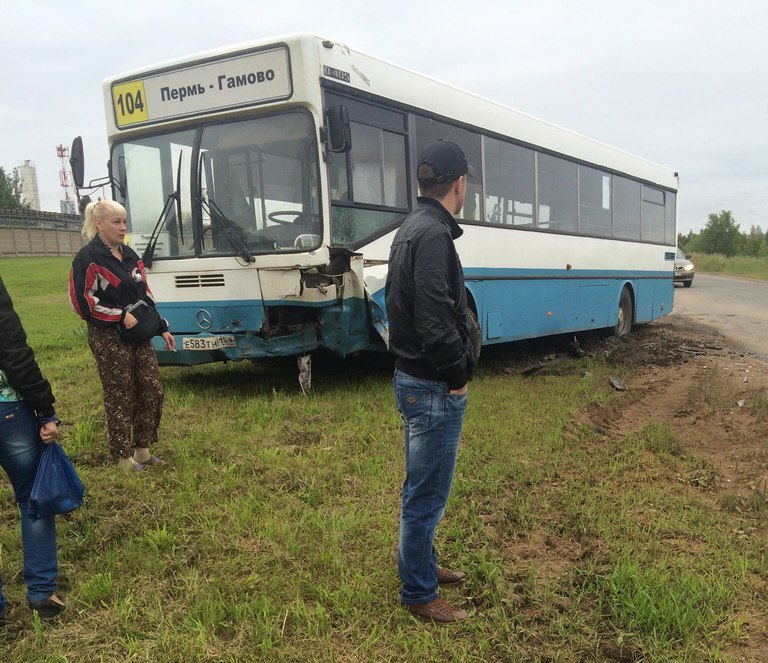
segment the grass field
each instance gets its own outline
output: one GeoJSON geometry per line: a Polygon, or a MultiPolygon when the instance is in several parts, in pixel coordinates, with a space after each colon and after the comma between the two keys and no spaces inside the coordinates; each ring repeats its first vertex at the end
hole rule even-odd
{"type": "Polygon", "coordinates": [[[768,258],[738,257],[728,257],[717,254],[694,253],[691,258],[695,265],[697,271],[714,274],[747,277],[762,280],[768,280],[768,258]]]}
{"type": "Polygon", "coordinates": [[[343,361],[319,357],[314,360],[314,394],[301,396],[292,360],[265,367],[241,364],[161,369],[167,396],[157,453],[169,463],[134,476],[123,475],[107,462],[100,388],[82,323],[71,310],[66,297],[67,259],[2,259],[0,269],[43,370],[53,384],[64,429],[62,440],[86,484],[86,504],[70,518],[58,520],[61,594],[69,607],[58,624],[34,622],[25,605],[17,514],[8,482],[0,479],[0,564],[11,609],[0,637],[0,660],[9,662],[112,661],[192,662],[197,661],[728,661],[721,651],[744,635],[738,606],[768,575],[765,539],[746,545],[734,534],[733,513],[715,509],[697,488],[673,479],[702,471],[702,460],[681,452],[673,431],[657,422],[618,444],[572,422],[571,413],[592,403],[613,399],[606,377],[629,377],[597,358],[566,363],[560,374],[527,377],[497,369],[510,351],[488,351],[473,382],[455,485],[437,540],[442,562],[469,571],[468,583],[443,595],[473,613],[467,625],[440,629],[417,622],[398,605],[395,553],[403,460],[400,424],[391,396],[390,367],[385,359],[343,361]]]}

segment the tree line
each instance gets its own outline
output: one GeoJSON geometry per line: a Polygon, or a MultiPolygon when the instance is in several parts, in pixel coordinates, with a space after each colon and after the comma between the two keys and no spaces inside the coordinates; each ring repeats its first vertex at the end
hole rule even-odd
{"type": "Polygon", "coordinates": [[[749,232],[743,232],[730,211],[723,210],[718,214],[710,213],[705,227],[698,233],[690,231],[685,235],[678,233],[678,246],[687,253],[697,252],[711,254],[719,254],[727,256],[768,257],[768,232],[763,232],[760,226],[751,226],[749,232]]]}
{"type": "Polygon", "coordinates": [[[29,203],[22,202],[23,184],[23,178],[21,178],[18,168],[15,168],[9,173],[0,165],[0,208],[15,209],[30,208],[29,203]]]}

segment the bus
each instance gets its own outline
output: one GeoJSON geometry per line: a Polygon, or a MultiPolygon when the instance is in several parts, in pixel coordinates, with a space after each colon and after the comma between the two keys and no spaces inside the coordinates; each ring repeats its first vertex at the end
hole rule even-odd
{"type": "MultiPolygon", "coordinates": [[[[313,351],[324,350],[343,357],[366,350],[385,350],[388,337],[384,290],[390,244],[404,216],[416,203],[415,161],[422,147],[440,138],[458,142],[476,171],[458,219],[465,233],[455,242],[464,268],[468,302],[486,345],[608,327],[620,336],[673,310],[677,172],[317,35],[297,34],[214,50],[113,77],[104,82],[111,194],[127,208],[128,241],[142,257],[159,310],[178,340],[176,353],[155,346],[162,365],[192,365],[292,355],[305,362],[313,351]]],[[[76,138],[72,151],[73,174],[79,191],[83,186],[82,142],[76,138]]]]}

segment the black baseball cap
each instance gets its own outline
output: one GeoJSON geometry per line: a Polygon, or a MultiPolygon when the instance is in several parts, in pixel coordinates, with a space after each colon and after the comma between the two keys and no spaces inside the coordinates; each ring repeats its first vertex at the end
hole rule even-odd
{"type": "Polygon", "coordinates": [[[431,144],[421,153],[417,166],[417,172],[422,165],[430,166],[435,176],[428,180],[419,180],[429,183],[447,183],[452,182],[465,174],[475,177],[475,170],[467,161],[464,153],[460,146],[453,142],[441,139],[431,144]]]}

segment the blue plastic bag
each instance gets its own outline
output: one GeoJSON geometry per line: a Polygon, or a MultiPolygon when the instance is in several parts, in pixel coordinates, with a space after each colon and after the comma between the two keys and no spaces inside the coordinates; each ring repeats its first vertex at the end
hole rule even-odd
{"type": "Polygon", "coordinates": [[[69,458],[63,450],[57,443],[53,442],[46,447],[41,457],[29,499],[30,517],[34,520],[44,517],[71,512],[82,505],[84,492],[84,487],[69,458]]]}

